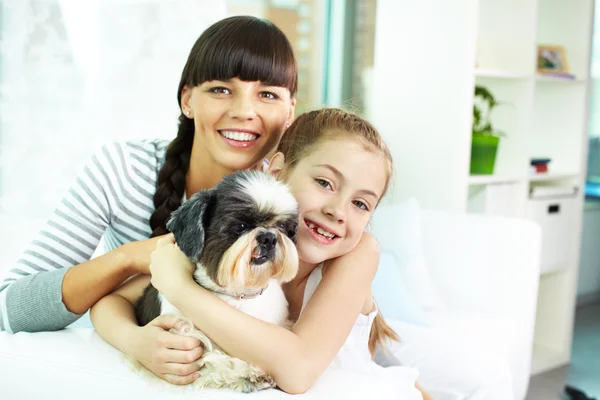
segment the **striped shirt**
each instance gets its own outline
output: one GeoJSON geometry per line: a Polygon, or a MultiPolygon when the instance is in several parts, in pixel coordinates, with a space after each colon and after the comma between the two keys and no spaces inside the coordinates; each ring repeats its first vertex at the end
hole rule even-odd
{"type": "Polygon", "coordinates": [[[106,251],[112,250],[128,242],[146,239],[151,235],[149,219],[154,210],[153,198],[159,171],[164,162],[166,148],[169,142],[164,140],[141,140],[105,145],[89,160],[64,198],[53,214],[0,284],[0,330],[14,333],[22,331],[32,332],[62,329],[77,320],[81,315],[69,312],[62,301],[62,282],[67,268],[89,261],[103,236],[106,251]]]}

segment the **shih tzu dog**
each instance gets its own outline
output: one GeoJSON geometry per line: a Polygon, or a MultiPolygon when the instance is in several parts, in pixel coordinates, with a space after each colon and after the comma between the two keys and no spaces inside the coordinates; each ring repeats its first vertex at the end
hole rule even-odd
{"type": "MultiPolygon", "coordinates": [[[[295,242],[298,219],[297,203],[286,185],[265,173],[256,171],[239,171],[226,177],[215,187],[195,194],[173,213],[167,225],[180,249],[196,266],[193,279],[200,285],[243,312],[265,321],[289,328],[288,305],[280,284],[291,281],[298,272],[298,258],[295,242]]],[[[201,365],[200,376],[193,385],[200,388],[228,388],[243,392],[251,392],[276,386],[273,379],[258,367],[226,354],[218,346],[195,327],[150,284],[137,302],[135,309],[138,322],[142,327],[161,314],[175,314],[183,317],[185,322],[176,333],[199,338],[204,345],[204,356],[198,361],[201,365]]]]}

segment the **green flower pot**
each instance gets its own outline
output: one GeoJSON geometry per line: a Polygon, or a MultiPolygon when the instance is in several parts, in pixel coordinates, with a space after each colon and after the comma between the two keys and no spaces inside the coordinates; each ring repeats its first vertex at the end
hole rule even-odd
{"type": "Polygon", "coordinates": [[[471,154],[470,173],[474,175],[480,175],[493,174],[499,141],[499,137],[497,136],[481,134],[474,134],[472,137],[471,154]]]}

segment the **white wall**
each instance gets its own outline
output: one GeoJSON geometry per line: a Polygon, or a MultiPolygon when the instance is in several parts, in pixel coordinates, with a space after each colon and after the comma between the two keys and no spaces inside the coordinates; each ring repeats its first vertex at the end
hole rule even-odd
{"type": "Polygon", "coordinates": [[[377,126],[392,151],[395,165],[395,177],[390,199],[395,201],[415,195],[424,208],[464,211],[466,207],[472,113],[472,92],[474,85],[474,76],[477,18],[477,0],[437,0],[433,1],[379,0],[377,4],[377,18],[375,40],[375,64],[369,80],[365,83],[369,90],[365,97],[367,117],[377,126]]]}

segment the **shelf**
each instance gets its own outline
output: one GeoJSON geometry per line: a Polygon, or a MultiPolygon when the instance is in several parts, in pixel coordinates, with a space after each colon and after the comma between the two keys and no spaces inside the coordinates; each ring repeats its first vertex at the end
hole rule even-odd
{"type": "Polygon", "coordinates": [[[538,74],[537,76],[536,74],[536,81],[543,83],[546,82],[550,83],[571,84],[579,84],[586,83],[586,79],[575,78],[573,79],[555,76],[550,76],[538,74]]]}
{"type": "Polygon", "coordinates": [[[518,79],[516,80],[528,79],[532,77],[532,74],[512,72],[512,71],[499,70],[489,69],[475,69],[475,76],[483,78],[504,79],[518,79]]]}
{"type": "Polygon", "coordinates": [[[522,177],[520,177],[513,175],[470,175],[468,178],[468,185],[484,185],[489,184],[512,183],[520,183],[526,180],[522,177]]]}
{"type": "Polygon", "coordinates": [[[528,178],[529,182],[535,182],[554,181],[574,179],[578,178],[580,174],[574,173],[555,173],[549,172],[551,173],[545,173],[534,175],[530,175],[528,178]]]}
{"type": "Polygon", "coordinates": [[[566,364],[568,361],[565,356],[565,355],[558,351],[538,343],[534,343],[533,350],[531,368],[531,375],[536,375],[566,364]]]}

